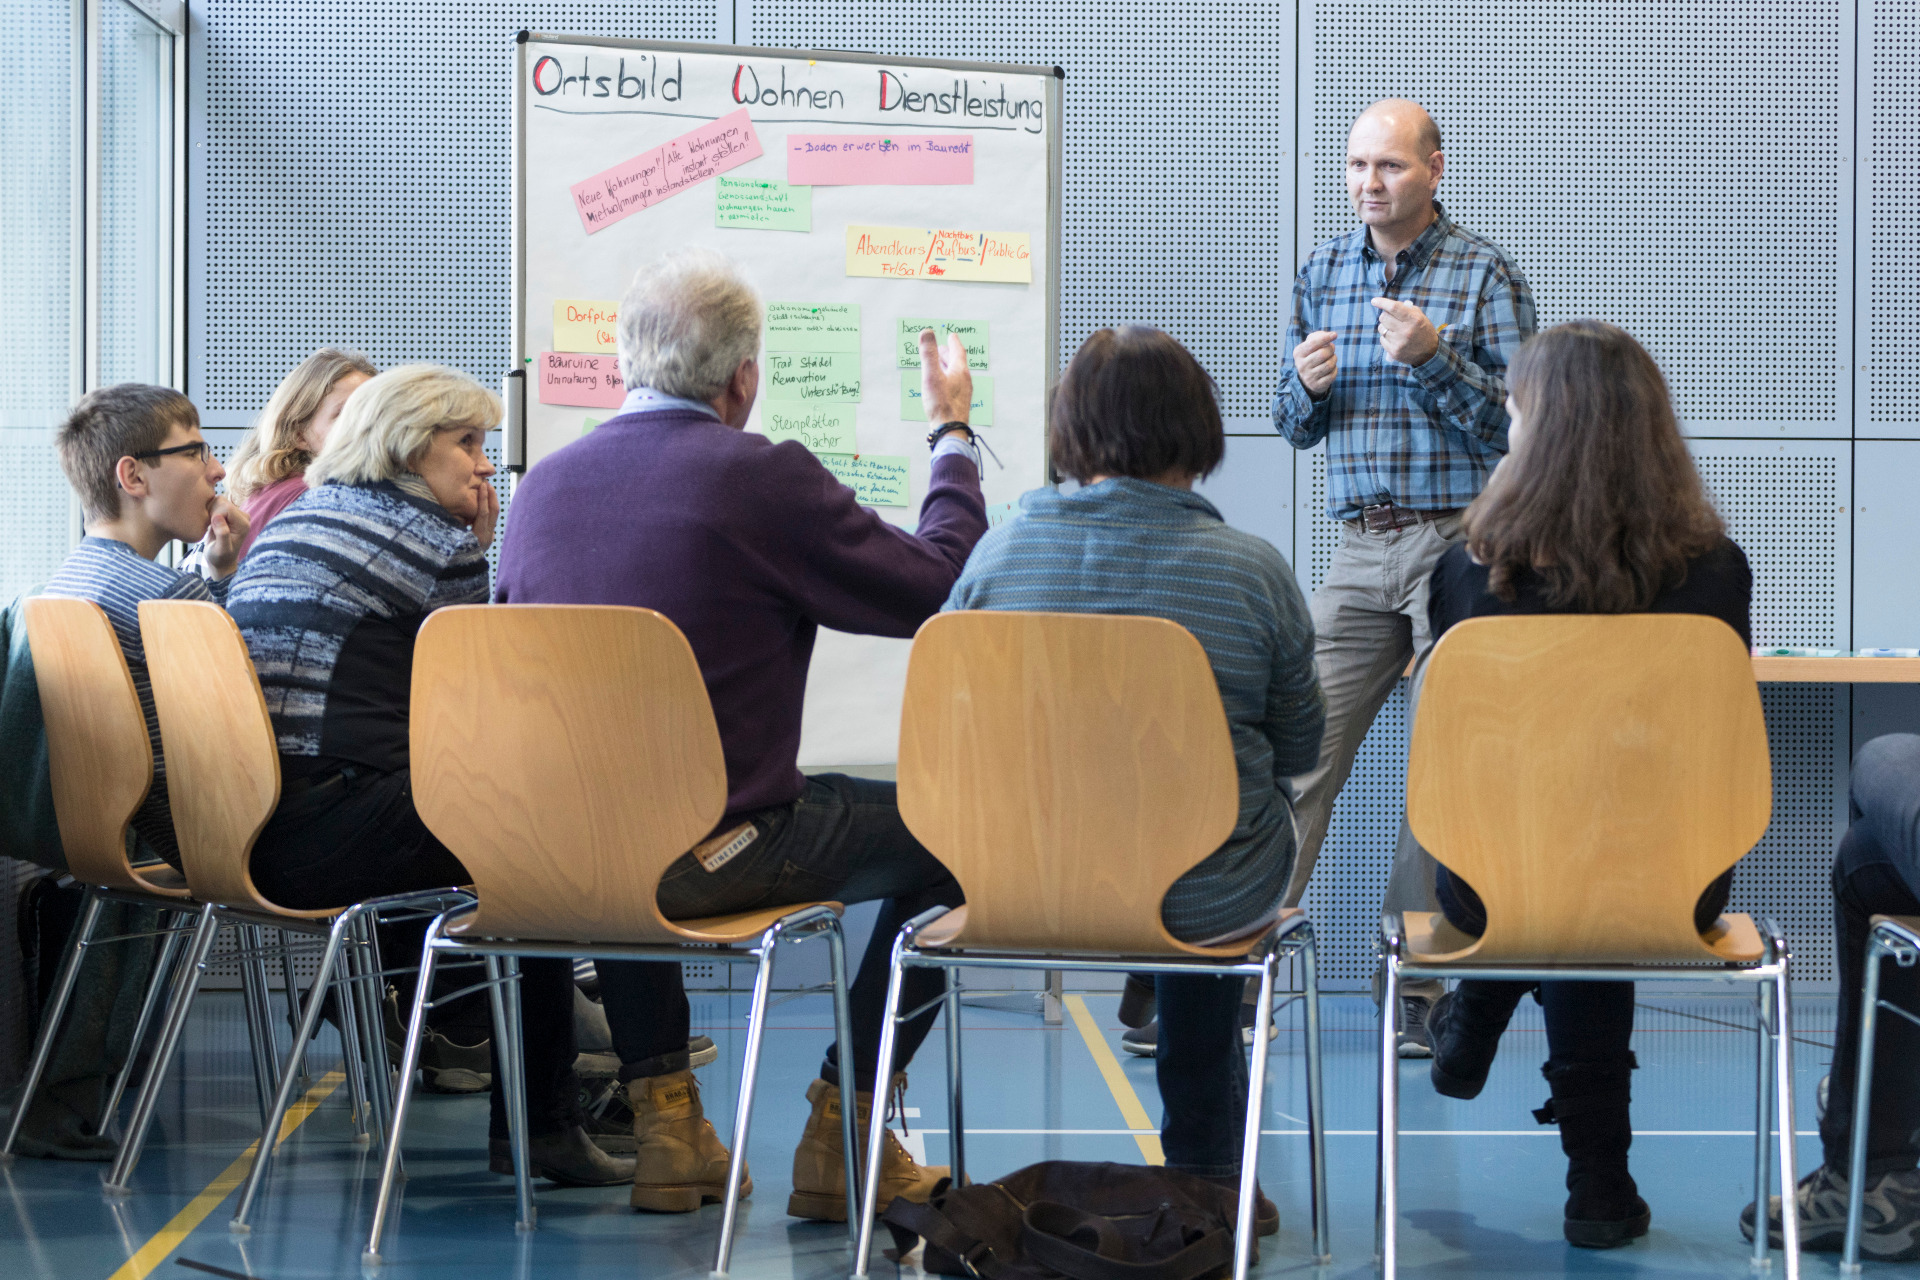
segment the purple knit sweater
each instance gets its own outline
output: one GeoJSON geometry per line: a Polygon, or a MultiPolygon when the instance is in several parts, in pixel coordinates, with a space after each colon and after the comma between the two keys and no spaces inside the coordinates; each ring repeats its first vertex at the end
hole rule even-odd
{"type": "Polygon", "coordinates": [[[531,468],[516,488],[499,560],[495,598],[502,602],[630,605],[658,609],[684,631],[703,672],[723,744],[729,784],[728,816],[791,802],[804,788],[797,761],[804,690],[817,627],[905,638],[940,608],[987,523],[976,466],[959,455],[935,459],[917,533],[910,534],[880,519],[797,442],[774,443],[693,412],[671,409],[617,416],[531,468]]]}

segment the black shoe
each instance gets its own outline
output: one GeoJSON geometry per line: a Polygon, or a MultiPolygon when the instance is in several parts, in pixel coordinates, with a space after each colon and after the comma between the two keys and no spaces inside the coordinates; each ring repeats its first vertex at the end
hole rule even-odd
{"type": "Polygon", "coordinates": [[[1157,1051],[1158,1023],[1156,1018],[1142,1026],[1130,1029],[1123,1034],[1120,1044],[1123,1050],[1139,1056],[1154,1057],[1157,1051]]]}
{"type": "Polygon", "coordinates": [[[1552,1099],[1537,1115],[1545,1123],[1558,1123],[1563,1150],[1569,1159],[1563,1230],[1567,1242],[1581,1248],[1602,1249],[1619,1247],[1648,1234],[1651,1214],[1628,1168],[1628,1152],[1631,1144],[1630,1097],[1631,1056],[1625,1062],[1608,1068],[1585,1064],[1542,1069],[1552,1086],[1552,1099]]]}
{"type": "Polygon", "coordinates": [[[1426,996],[1401,996],[1401,1013],[1397,1036],[1397,1056],[1401,1058],[1429,1058],[1433,1053],[1427,1024],[1430,1011],[1434,1002],[1426,996]]]}
{"type": "MultiPolygon", "coordinates": [[[[1257,1007],[1243,1002],[1239,1007],[1238,1022],[1241,1034],[1241,1042],[1244,1047],[1251,1047],[1253,1043],[1254,1029],[1257,1007]]],[[[1269,1043],[1278,1037],[1278,1022],[1270,1019],[1268,1035],[1269,1043]]]]}
{"type": "MultiPolygon", "coordinates": [[[[578,1124],[563,1132],[536,1136],[529,1141],[529,1156],[533,1174],[566,1186],[599,1187],[631,1183],[635,1172],[635,1159],[612,1156],[602,1150],[578,1124]]],[[[495,1173],[511,1175],[513,1171],[510,1142],[503,1138],[489,1138],[489,1170],[495,1173]]]]}
{"type": "Polygon", "coordinates": [[[1464,982],[1460,989],[1444,994],[1433,1003],[1425,1022],[1433,1057],[1429,1076],[1437,1093],[1462,1100],[1475,1098],[1484,1087],[1514,1006],[1504,999],[1489,1000],[1478,998],[1475,989],[1464,982]]]}
{"type": "Polygon", "coordinates": [[[690,1069],[710,1064],[717,1059],[717,1047],[710,1037],[703,1035],[691,1036],[689,1043],[690,1061],[689,1065],[690,1069]]]}
{"type": "Polygon", "coordinates": [[[1150,975],[1129,974],[1126,978],[1120,1002],[1118,1016],[1123,1026],[1132,1029],[1141,1028],[1155,1019],[1157,1010],[1157,990],[1154,978],[1150,975]]]}

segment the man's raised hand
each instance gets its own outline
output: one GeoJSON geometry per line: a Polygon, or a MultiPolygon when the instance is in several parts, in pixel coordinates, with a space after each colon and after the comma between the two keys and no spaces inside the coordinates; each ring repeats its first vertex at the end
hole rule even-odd
{"type": "Polygon", "coordinates": [[[1378,330],[1383,351],[1390,359],[1412,366],[1424,364],[1437,353],[1440,340],[1438,332],[1419,307],[1409,302],[1376,296],[1370,303],[1381,312],[1378,330]]]}
{"type": "Polygon", "coordinates": [[[1299,379],[1312,398],[1320,399],[1326,394],[1337,373],[1337,359],[1334,345],[1336,334],[1332,331],[1323,330],[1311,333],[1292,351],[1293,359],[1299,379]]]}

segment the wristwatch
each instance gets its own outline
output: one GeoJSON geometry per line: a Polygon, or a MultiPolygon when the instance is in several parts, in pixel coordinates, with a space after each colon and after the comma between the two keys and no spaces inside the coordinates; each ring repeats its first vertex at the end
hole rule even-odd
{"type": "Polygon", "coordinates": [[[941,438],[952,431],[967,431],[971,437],[972,429],[966,421],[952,420],[940,424],[929,433],[927,441],[930,448],[934,447],[941,438]]]}

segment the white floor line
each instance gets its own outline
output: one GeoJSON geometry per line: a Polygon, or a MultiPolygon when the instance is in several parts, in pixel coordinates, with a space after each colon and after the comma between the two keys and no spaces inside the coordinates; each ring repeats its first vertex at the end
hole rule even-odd
{"type": "MultiPolygon", "coordinates": [[[[1159,1131],[1152,1129],[1107,1128],[973,1128],[966,1130],[967,1135],[1056,1136],[1131,1136],[1159,1131]]],[[[1515,1130],[1399,1130],[1401,1137],[1558,1137],[1558,1130],[1550,1125],[1533,1129],[1515,1130]]],[[[1754,1132],[1743,1130],[1635,1130],[1635,1138],[1668,1137],[1734,1137],[1752,1139],[1754,1132]]],[[[1369,1129],[1327,1130],[1327,1136],[1355,1136],[1376,1137],[1376,1131],[1369,1129]]],[[[1307,1136],[1307,1129],[1262,1130],[1262,1136],[1307,1136]]],[[[943,1128],[914,1129],[914,1133],[947,1135],[950,1130],[943,1128]]],[[[1795,1131],[1798,1137],[1818,1137],[1818,1130],[1795,1131]]],[[[923,1157],[916,1152],[916,1158],[924,1162],[923,1157]]]]}

